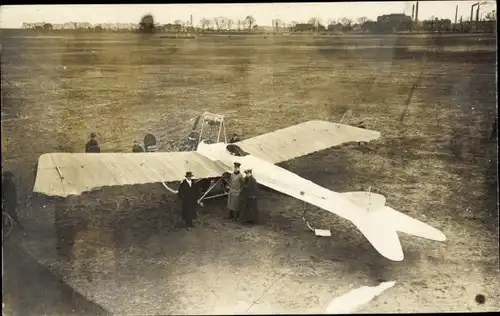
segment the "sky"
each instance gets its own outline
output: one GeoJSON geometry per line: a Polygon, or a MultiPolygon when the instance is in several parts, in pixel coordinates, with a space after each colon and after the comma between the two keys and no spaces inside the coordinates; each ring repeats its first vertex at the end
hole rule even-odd
{"type": "MultiPolygon", "coordinates": [[[[171,23],[177,20],[188,21],[193,14],[193,24],[197,25],[202,18],[228,17],[235,20],[239,19],[243,20],[247,15],[252,15],[255,19],[257,25],[272,26],[272,19],[280,19],[288,23],[294,21],[306,23],[311,17],[319,18],[322,23],[327,23],[331,18],[336,20],[345,17],[355,21],[362,16],[374,20],[378,15],[393,13],[405,13],[411,16],[412,6],[416,1],[389,2],[330,2],[316,3],[312,2],[298,3],[214,4],[147,4],[133,5],[129,4],[101,5],[18,5],[0,6],[0,28],[20,28],[23,22],[33,23],[37,22],[56,23],[74,22],[107,23],[138,23],[144,14],[152,14],[156,22],[163,24],[171,23]]],[[[470,17],[470,7],[477,1],[419,1],[419,20],[423,20],[434,16],[454,20],[456,4],[459,6],[458,18],[462,15],[464,19],[470,17]]],[[[496,1],[490,0],[487,5],[481,7],[480,14],[496,9],[496,1]]]]}

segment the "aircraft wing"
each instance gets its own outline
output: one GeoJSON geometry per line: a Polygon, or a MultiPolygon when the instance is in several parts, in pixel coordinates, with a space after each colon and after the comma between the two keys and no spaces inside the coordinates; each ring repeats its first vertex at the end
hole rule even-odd
{"type": "Polygon", "coordinates": [[[313,120],[251,138],[235,143],[243,150],[255,156],[274,164],[293,159],[348,142],[366,142],[380,138],[380,132],[331,122],[317,120],[313,120]]]}
{"type": "Polygon", "coordinates": [[[228,171],[227,167],[219,162],[214,162],[196,152],[160,152],[158,153],[50,153],[41,155],[39,159],[36,179],[33,191],[51,196],[57,196],[66,197],[70,195],[78,195],[84,192],[105,186],[112,186],[179,181],[183,179],[187,170],[193,172],[195,179],[208,178],[221,176],[223,172],[228,171]]]}

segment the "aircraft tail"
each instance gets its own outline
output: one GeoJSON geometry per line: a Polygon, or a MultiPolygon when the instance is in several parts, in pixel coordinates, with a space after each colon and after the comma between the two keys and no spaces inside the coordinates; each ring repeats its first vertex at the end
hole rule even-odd
{"type": "Polygon", "coordinates": [[[432,240],[439,241],[446,241],[446,236],[442,232],[435,228],[429,225],[411,217],[395,210],[392,208],[385,205],[382,209],[378,210],[380,213],[380,217],[384,218],[384,221],[391,224],[397,231],[416,236],[432,240]]]}
{"type": "Polygon", "coordinates": [[[436,241],[445,241],[446,237],[442,232],[420,221],[395,210],[385,205],[386,200],[384,196],[380,194],[360,191],[361,192],[351,192],[339,193],[364,210],[365,212],[357,214],[353,222],[379,253],[390,260],[399,261],[403,260],[404,256],[397,232],[401,232],[436,241]]]}
{"type": "Polygon", "coordinates": [[[446,237],[442,232],[420,221],[395,210],[388,206],[384,206],[367,212],[366,216],[354,223],[363,234],[380,254],[389,259],[395,261],[401,261],[405,258],[397,232],[402,232],[420,237],[438,241],[445,241],[446,237]]]}
{"type": "Polygon", "coordinates": [[[396,230],[382,217],[374,211],[366,214],[366,216],[354,223],[361,232],[378,252],[385,257],[394,261],[401,261],[404,259],[404,255],[400,241],[396,230]]]}

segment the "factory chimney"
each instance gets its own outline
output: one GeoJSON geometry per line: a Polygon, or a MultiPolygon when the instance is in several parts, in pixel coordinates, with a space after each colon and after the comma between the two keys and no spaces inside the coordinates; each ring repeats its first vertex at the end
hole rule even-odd
{"type": "Polygon", "coordinates": [[[456,5],[455,17],[454,22],[456,24],[457,24],[458,10],[458,5],[456,5]]]}
{"type": "Polygon", "coordinates": [[[470,16],[470,22],[474,21],[473,20],[473,17],[474,7],[479,5],[479,2],[476,2],[478,3],[474,3],[471,7],[470,16]]]}
{"type": "Polygon", "coordinates": [[[418,22],[418,15],[419,7],[419,3],[417,0],[416,4],[415,13],[415,21],[418,22]]]}
{"type": "Polygon", "coordinates": [[[415,6],[414,4],[412,7],[412,13],[411,17],[412,21],[414,20],[415,6]]]}
{"type": "Polygon", "coordinates": [[[190,18],[190,26],[193,26],[193,17],[191,13],[190,18]]]}
{"type": "Polygon", "coordinates": [[[480,8],[480,4],[477,5],[476,16],[476,22],[480,21],[479,20],[479,14],[480,8]]]}

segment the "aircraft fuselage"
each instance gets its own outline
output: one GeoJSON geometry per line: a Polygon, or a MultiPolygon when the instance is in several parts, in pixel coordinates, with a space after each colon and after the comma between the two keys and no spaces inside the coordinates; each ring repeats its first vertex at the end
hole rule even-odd
{"type": "Polygon", "coordinates": [[[303,178],[292,172],[252,155],[237,156],[233,155],[227,149],[227,144],[222,143],[206,144],[202,142],[197,148],[197,152],[205,156],[213,161],[219,161],[228,167],[228,169],[232,169],[235,161],[241,163],[241,170],[252,169],[253,173],[258,183],[265,186],[322,208],[333,213],[341,216],[356,223],[358,215],[367,212],[338,193],[318,185],[311,181],[303,178]]]}

